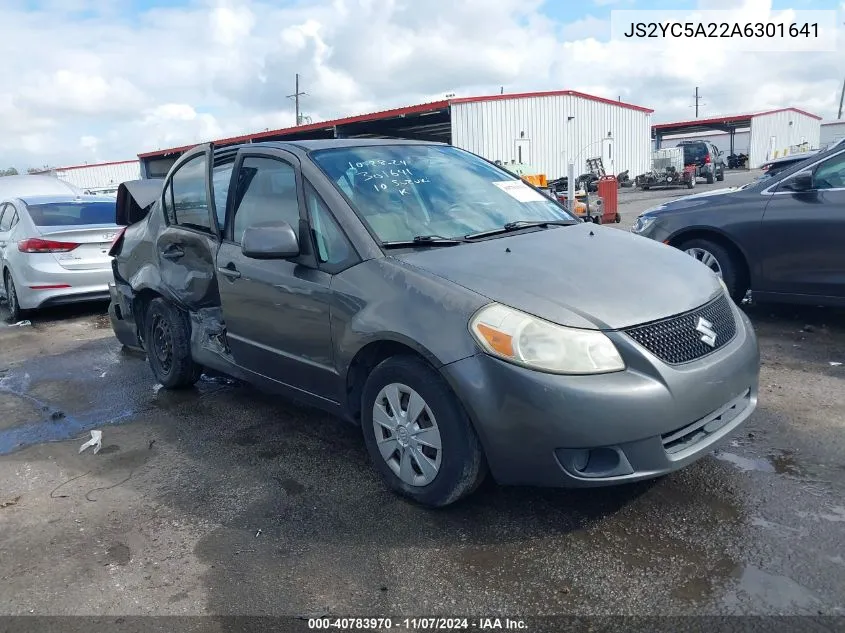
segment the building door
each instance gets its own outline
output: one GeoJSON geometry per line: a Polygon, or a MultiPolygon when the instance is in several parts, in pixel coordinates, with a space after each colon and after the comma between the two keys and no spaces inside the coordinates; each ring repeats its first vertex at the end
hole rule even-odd
{"type": "Polygon", "coordinates": [[[516,139],[514,148],[515,154],[515,159],[517,163],[531,165],[530,143],[530,139],[516,139]]]}

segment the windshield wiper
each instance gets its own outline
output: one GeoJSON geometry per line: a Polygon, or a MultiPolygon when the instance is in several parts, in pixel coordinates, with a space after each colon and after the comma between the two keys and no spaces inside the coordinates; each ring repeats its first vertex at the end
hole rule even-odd
{"type": "Polygon", "coordinates": [[[382,246],[386,248],[401,248],[427,246],[452,246],[461,244],[467,241],[463,238],[447,238],[437,235],[420,235],[408,240],[402,240],[382,242],[382,246]]]}
{"type": "Polygon", "coordinates": [[[544,221],[515,221],[507,223],[498,228],[480,232],[472,233],[464,236],[464,239],[471,240],[510,232],[528,228],[540,227],[545,228],[549,226],[567,226],[575,224],[575,221],[561,220],[548,220],[544,221]]]}

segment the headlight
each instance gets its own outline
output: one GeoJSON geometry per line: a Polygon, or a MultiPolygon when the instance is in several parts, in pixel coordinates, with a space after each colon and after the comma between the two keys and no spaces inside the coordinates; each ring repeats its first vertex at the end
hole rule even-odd
{"type": "Polygon", "coordinates": [[[470,328],[477,341],[486,352],[501,359],[532,369],[553,373],[568,374],[593,374],[619,371],[625,369],[625,364],[611,340],[601,332],[563,327],[508,307],[495,303],[484,307],[471,319],[470,328]]]}
{"type": "Polygon", "coordinates": [[[641,215],[637,217],[637,218],[631,229],[631,232],[636,233],[641,233],[657,219],[653,216],[641,215]]]}

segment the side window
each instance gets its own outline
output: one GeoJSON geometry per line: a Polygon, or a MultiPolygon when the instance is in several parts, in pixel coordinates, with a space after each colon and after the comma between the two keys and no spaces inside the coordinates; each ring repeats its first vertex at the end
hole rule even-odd
{"type": "Polygon", "coordinates": [[[171,180],[173,212],[175,219],[175,223],[181,226],[208,232],[212,232],[206,185],[207,159],[203,154],[190,160],[179,168],[174,174],[171,180]]]}
{"type": "Polygon", "coordinates": [[[176,224],[176,218],[173,205],[172,185],[169,182],[163,193],[163,208],[166,218],[168,224],[176,224]]]}
{"type": "Polygon", "coordinates": [[[231,175],[234,165],[234,161],[222,164],[213,166],[212,183],[215,209],[218,225],[222,230],[225,223],[226,205],[231,175]]]}
{"type": "Polygon", "coordinates": [[[285,221],[297,232],[300,218],[294,167],[280,159],[257,157],[247,157],[242,163],[238,174],[236,206],[233,227],[233,242],[240,243],[245,229],[249,226],[262,223],[285,221]]]}
{"type": "Polygon", "coordinates": [[[813,178],[814,189],[822,189],[845,188],[845,153],[842,153],[820,164],[816,169],[813,178]]]}
{"type": "Polygon", "coordinates": [[[4,232],[10,230],[11,226],[11,222],[13,211],[11,205],[5,204],[7,205],[0,205],[0,232],[4,232]]]}
{"type": "Polygon", "coordinates": [[[348,260],[352,254],[351,246],[342,230],[325,204],[310,184],[306,182],[305,187],[305,199],[311,226],[311,230],[316,247],[317,256],[320,263],[329,264],[340,264],[348,260]]]}

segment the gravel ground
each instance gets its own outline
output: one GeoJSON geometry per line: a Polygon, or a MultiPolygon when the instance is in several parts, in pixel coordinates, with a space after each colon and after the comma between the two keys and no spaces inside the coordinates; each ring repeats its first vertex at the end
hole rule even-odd
{"type": "MultiPolygon", "coordinates": [[[[662,480],[608,489],[579,491],[502,488],[489,483],[465,503],[440,511],[423,510],[387,493],[369,465],[359,431],[331,417],[236,384],[209,378],[187,392],[159,391],[143,358],[123,351],[112,336],[102,306],[56,309],[34,316],[32,326],[0,329],[0,615],[359,615],[748,614],[845,615],[845,500],[845,364],[845,332],[845,312],[815,308],[746,305],[760,338],[762,361],[760,406],[738,437],[716,454],[662,480]],[[103,448],[98,455],[77,452],[92,427],[103,430],[103,448]]],[[[624,230],[638,213],[662,199],[687,193],[681,190],[620,193],[624,230]]],[[[725,184],[740,184],[749,175],[729,173],[725,184]]]]}

